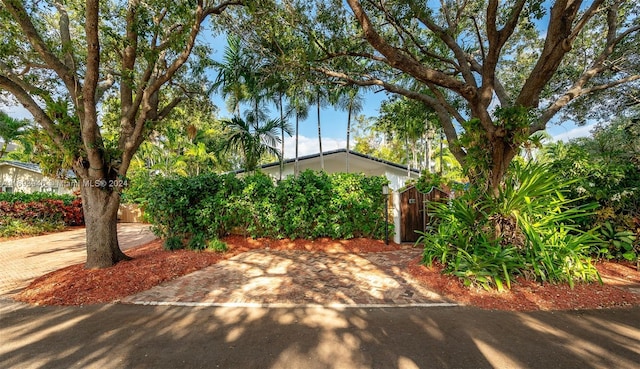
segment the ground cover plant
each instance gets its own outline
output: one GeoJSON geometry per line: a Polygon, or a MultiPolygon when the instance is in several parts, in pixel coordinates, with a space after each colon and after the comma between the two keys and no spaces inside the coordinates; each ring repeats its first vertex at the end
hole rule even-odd
{"type": "Polygon", "coordinates": [[[58,231],[70,226],[84,225],[84,221],[81,198],[71,195],[59,195],[48,193],[34,193],[30,194],[20,193],[0,193],[0,237],[15,237],[41,234],[47,232],[58,231]]]}
{"type": "MultiPolygon", "coordinates": [[[[202,249],[212,240],[221,238],[231,233],[238,233],[254,237],[288,238],[292,239],[328,237],[336,239],[347,239],[358,237],[382,238],[384,234],[384,198],[381,189],[387,180],[383,177],[367,177],[361,174],[327,174],[322,172],[304,171],[298,177],[291,176],[275,184],[271,178],[261,173],[255,173],[239,178],[234,175],[220,175],[209,173],[193,177],[158,178],[153,185],[146,203],[146,213],[154,226],[155,233],[165,240],[165,247],[172,249],[187,247],[193,249],[202,249]]],[[[387,224],[389,232],[393,232],[393,224],[387,224]]]]}

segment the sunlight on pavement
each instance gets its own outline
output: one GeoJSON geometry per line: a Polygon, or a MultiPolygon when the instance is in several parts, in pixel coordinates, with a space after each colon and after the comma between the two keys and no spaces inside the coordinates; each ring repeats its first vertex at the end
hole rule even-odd
{"type": "MultiPolygon", "coordinates": [[[[572,352],[577,356],[581,357],[599,367],[606,367],[610,364],[606,361],[610,354],[608,350],[595,343],[584,340],[558,327],[551,326],[539,320],[529,316],[523,316],[522,319],[524,325],[534,330],[547,334],[567,350],[572,352]]],[[[576,326],[587,327],[593,324],[593,322],[586,322],[581,319],[574,322],[576,326]]],[[[623,360],[629,367],[637,367],[637,362],[632,362],[621,357],[619,360],[623,360]]],[[[608,339],[614,341],[619,332],[610,331],[608,339]]],[[[634,351],[639,352],[637,344],[634,351]]]]}
{"type": "Polygon", "coordinates": [[[495,368],[521,368],[526,366],[523,364],[513,360],[508,357],[502,352],[500,350],[493,347],[489,344],[477,338],[472,338],[479,351],[483,354],[488,362],[495,368]]]}

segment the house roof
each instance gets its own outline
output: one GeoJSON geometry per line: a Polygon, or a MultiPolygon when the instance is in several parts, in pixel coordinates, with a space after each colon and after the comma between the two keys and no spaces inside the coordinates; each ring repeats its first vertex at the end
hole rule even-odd
{"type": "Polygon", "coordinates": [[[27,163],[16,161],[11,161],[8,160],[4,161],[0,161],[0,166],[10,166],[15,167],[33,172],[40,174],[42,174],[42,171],[38,164],[31,163],[27,163]]]}
{"type": "MultiPolygon", "coordinates": [[[[33,172],[35,173],[42,174],[42,170],[38,164],[7,160],[2,160],[0,163],[0,167],[5,166],[9,166],[18,168],[33,172]]],[[[66,178],[74,178],[76,177],[74,172],[70,170],[66,170],[66,178]]],[[[61,172],[64,173],[64,171],[61,172]]]]}
{"type": "MultiPolygon", "coordinates": [[[[395,168],[403,170],[408,170],[407,166],[389,161],[387,160],[378,158],[351,150],[349,150],[349,154],[363,159],[368,160],[379,163],[395,168]]],[[[339,155],[346,154],[347,150],[343,148],[335,150],[323,152],[323,157],[325,158],[339,155]]],[[[321,153],[316,153],[318,154],[313,154],[299,157],[298,160],[299,162],[319,158],[321,153]]],[[[278,162],[274,162],[260,166],[261,169],[266,169],[274,167],[277,167],[281,164],[278,162]]],[[[295,163],[296,159],[294,158],[284,160],[284,165],[288,164],[295,163]]],[[[420,171],[416,169],[411,169],[411,173],[420,174],[420,171]]],[[[242,173],[246,170],[241,169],[236,171],[236,173],[242,173]]]]}

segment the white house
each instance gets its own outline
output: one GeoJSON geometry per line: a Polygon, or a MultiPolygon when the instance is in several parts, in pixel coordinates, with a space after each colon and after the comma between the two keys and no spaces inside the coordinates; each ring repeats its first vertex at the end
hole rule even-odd
{"type": "Polygon", "coordinates": [[[67,179],[60,179],[44,176],[41,169],[37,164],[14,161],[0,161],[0,192],[22,192],[26,193],[41,192],[50,192],[58,194],[70,194],[79,188],[72,172],[68,172],[67,179]]]}
{"type": "MultiPolygon", "coordinates": [[[[417,180],[421,173],[416,169],[410,169],[406,166],[349,150],[349,167],[347,171],[347,149],[339,149],[323,153],[324,169],[325,173],[362,173],[368,176],[384,176],[390,181],[389,188],[396,191],[404,187],[409,179],[417,180]]],[[[298,158],[298,166],[300,172],[309,169],[316,171],[322,170],[320,154],[313,154],[298,158]]],[[[261,166],[261,171],[276,179],[279,179],[280,173],[280,164],[277,162],[261,166]]],[[[284,161],[283,178],[294,174],[295,166],[295,159],[288,159],[284,161]]]]}
{"type": "MultiPolygon", "coordinates": [[[[368,176],[384,176],[390,181],[389,186],[391,190],[389,205],[389,217],[393,220],[396,231],[394,235],[390,235],[392,240],[397,243],[401,243],[401,236],[399,231],[401,227],[401,203],[399,190],[406,186],[409,180],[417,180],[421,173],[416,169],[411,169],[406,166],[349,150],[347,171],[347,149],[339,149],[323,153],[324,169],[325,173],[362,173],[368,176]]],[[[298,168],[300,172],[309,169],[316,171],[322,170],[320,154],[298,157],[298,168]]],[[[261,170],[276,180],[280,178],[280,163],[276,162],[260,166],[261,170]]],[[[295,170],[295,159],[286,159],[284,163],[282,178],[293,175],[295,170]]]]}

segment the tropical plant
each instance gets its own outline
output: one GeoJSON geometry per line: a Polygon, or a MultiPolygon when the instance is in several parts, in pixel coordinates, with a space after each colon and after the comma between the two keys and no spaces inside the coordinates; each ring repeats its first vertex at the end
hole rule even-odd
{"type": "Polygon", "coordinates": [[[348,113],[347,116],[346,141],[346,172],[349,173],[349,157],[351,148],[350,145],[352,126],[352,118],[362,110],[364,101],[362,97],[359,93],[359,89],[350,85],[349,87],[338,89],[338,98],[337,105],[348,113]]]}
{"type": "Polygon", "coordinates": [[[376,121],[374,126],[377,131],[385,134],[388,139],[395,139],[403,143],[403,151],[407,157],[403,161],[408,165],[416,169],[421,168],[425,170],[431,170],[427,167],[430,159],[427,157],[425,161],[421,163],[419,153],[424,152],[428,157],[430,150],[429,142],[425,139],[429,126],[439,125],[435,116],[421,102],[398,96],[395,96],[383,102],[380,108],[380,115],[376,121]]]}
{"type": "Polygon", "coordinates": [[[237,117],[241,117],[240,104],[247,99],[248,95],[246,80],[247,76],[250,72],[246,62],[247,57],[243,51],[240,37],[231,35],[227,39],[227,45],[221,62],[215,62],[214,65],[219,71],[214,83],[213,87],[219,91],[226,100],[229,110],[237,117]]]}
{"type": "Polygon", "coordinates": [[[280,130],[281,136],[279,180],[282,180],[284,168],[285,148],[285,134],[291,135],[292,129],[287,120],[292,112],[291,110],[285,110],[284,101],[287,97],[286,93],[289,88],[289,82],[278,73],[270,75],[265,83],[270,96],[272,100],[275,104],[279,112],[279,116],[281,124],[280,130]]]}
{"type": "Polygon", "coordinates": [[[290,87],[288,92],[289,104],[289,110],[295,111],[295,151],[294,174],[297,177],[299,173],[299,130],[300,120],[303,120],[307,118],[309,110],[309,106],[302,93],[304,88],[299,85],[295,84],[290,87]]]}
{"type": "Polygon", "coordinates": [[[575,225],[594,212],[595,204],[576,205],[574,200],[566,198],[567,188],[573,182],[562,180],[560,175],[552,171],[549,165],[543,165],[532,162],[523,165],[515,161],[504,189],[496,199],[480,196],[482,192],[473,187],[449,204],[434,203],[431,210],[438,221],[430,232],[424,233],[417,242],[424,245],[423,261],[427,264],[437,261],[443,264],[447,272],[462,278],[468,284],[476,284],[488,288],[509,288],[512,277],[518,275],[543,281],[564,281],[572,286],[575,280],[589,281],[598,280],[599,276],[589,257],[591,248],[600,241],[592,232],[584,232],[575,225]]]}
{"type": "Polygon", "coordinates": [[[324,163],[324,156],[322,144],[321,119],[321,108],[325,106],[329,101],[330,91],[324,86],[319,84],[315,84],[311,86],[311,94],[309,95],[310,99],[309,103],[315,104],[316,108],[317,124],[318,137],[319,149],[319,153],[321,166],[321,170],[325,170],[324,163]]]}
{"type": "Polygon", "coordinates": [[[3,111],[0,110],[0,138],[2,141],[0,148],[0,159],[7,153],[8,145],[21,138],[26,132],[26,128],[28,128],[30,124],[29,121],[16,119],[11,117],[3,111]]]}
{"type": "Polygon", "coordinates": [[[264,155],[269,154],[280,158],[280,152],[276,146],[280,141],[278,134],[278,130],[283,126],[278,119],[270,120],[261,125],[254,121],[244,120],[238,117],[222,120],[225,125],[226,137],[225,150],[234,150],[242,155],[244,159],[243,167],[247,171],[254,171],[258,166],[259,161],[264,155]]]}
{"type": "Polygon", "coordinates": [[[625,259],[631,261],[637,261],[639,252],[634,246],[634,241],[636,241],[636,237],[633,231],[615,229],[613,223],[606,221],[599,231],[603,244],[598,246],[596,252],[598,257],[610,259],[610,258],[625,259]]]}
{"type": "Polygon", "coordinates": [[[593,248],[594,254],[601,257],[637,260],[640,248],[640,214],[638,210],[640,205],[640,157],[637,143],[640,136],[640,131],[633,123],[634,118],[620,117],[608,124],[597,125],[592,132],[592,137],[579,138],[568,143],[558,142],[544,146],[539,159],[549,162],[554,171],[561,173],[568,179],[575,179],[575,183],[567,194],[568,197],[576,199],[577,203],[596,202],[600,204],[600,208],[590,217],[584,220],[582,227],[587,228],[598,228],[603,243],[593,248]]]}

